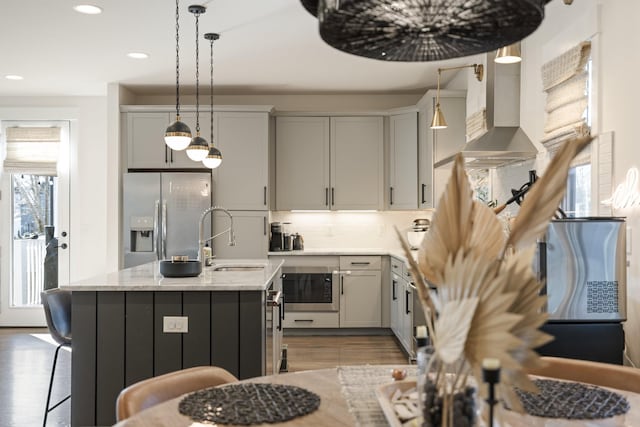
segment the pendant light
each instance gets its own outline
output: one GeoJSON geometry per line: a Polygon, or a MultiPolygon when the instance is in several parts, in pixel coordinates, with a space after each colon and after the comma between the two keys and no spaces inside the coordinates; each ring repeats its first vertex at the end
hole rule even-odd
{"type": "Polygon", "coordinates": [[[210,133],[211,131],[210,140],[211,142],[209,150],[206,157],[204,158],[203,163],[205,166],[211,169],[217,168],[222,162],[222,154],[214,145],[214,141],[213,124],[214,120],[213,107],[213,45],[214,41],[219,39],[219,34],[215,33],[207,33],[203,36],[210,42],[210,113],[211,117],[210,124],[210,133]]]}
{"type": "Polygon", "coordinates": [[[176,88],[176,120],[166,129],[164,139],[167,146],[168,146],[173,150],[183,150],[189,145],[191,138],[191,130],[185,123],[180,120],[179,84],[179,0],[176,0],[176,10],[175,14],[176,24],[176,88]]]}
{"type": "Polygon", "coordinates": [[[206,9],[204,6],[198,5],[189,6],[189,12],[193,13],[195,17],[196,41],[196,135],[192,138],[186,151],[189,158],[195,161],[202,161],[207,155],[209,147],[207,142],[204,138],[200,136],[199,109],[199,29],[199,18],[201,14],[205,13],[206,9]]]}
{"type": "Polygon", "coordinates": [[[484,74],[484,64],[470,64],[470,65],[442,68],[438,68],[438,74],[436,98],[436,103],[434,113],[430,127],[430,128],[435,130],[440,129],[444,129],[448,127],[444,115],[441,110],[439,101],[440,99],[440,86],[441,72],[446,71],[468,68],[473,68],[476,78],[479,82],[482,81],[484,74]]]}
{"type": "Polygon", "coordinates": [[[509,64],[516,63],[521,61],[521,51],[520,42],[498,48],[494,62],[501,64],[509,64]]]}

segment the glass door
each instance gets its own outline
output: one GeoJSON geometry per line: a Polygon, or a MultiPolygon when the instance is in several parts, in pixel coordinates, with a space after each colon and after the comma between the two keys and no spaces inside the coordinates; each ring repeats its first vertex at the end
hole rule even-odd
{"type": "Polygon", "coordinates": [[[69,223],[68,207],[69,202],[68,162],[61,160],[68,158],[69,122],[42,123],[38,122],[2,122],[2,145],[5,149],[5,159],[0,179],[2,187],[0,201],[1,217],[9,220],[2,221],[0,249],[0,326],[46,326],[40,299],[40,292],[57,286],[68,281],[69,271],[68,227],[69,223]],[[57,150],[61,161],[56,162],[57,171],[47,173],[47,169],[9,161],[16,150],[16,144],[7,144],[7,127],[27,127],[60,127],[60,139],[57,150]]]}

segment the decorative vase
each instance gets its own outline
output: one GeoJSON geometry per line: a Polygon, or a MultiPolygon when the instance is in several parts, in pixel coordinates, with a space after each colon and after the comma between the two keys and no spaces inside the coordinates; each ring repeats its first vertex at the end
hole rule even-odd
{"type": "Polygon", "coordinates": [[[423,427],[457,427],[476,426],[478,421],[477,412],[479,406],[476,402],[477,398],[476,386],[470,375],[468,366],[464,360],[459,360],[451,364],[445,364],[434,353],[432,347],[426,347],[418,350],[418,370],[417,385],[421,412],[423,416],[423,427]]]}

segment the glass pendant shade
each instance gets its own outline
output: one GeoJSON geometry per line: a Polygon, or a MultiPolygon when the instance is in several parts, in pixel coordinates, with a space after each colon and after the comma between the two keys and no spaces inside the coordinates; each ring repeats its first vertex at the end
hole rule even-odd
{"type": "Polygon", "coordinates": [[[433,129],[444,129],[448,127],[444,116],[440,108],[440,104],[437,104],[435,109],[430,128],[433,129]]]}
{"type": "Polygon", "coordinates": [[[507,64],[516,63],[521,61],[521,52],[520,43],[516,43],[511,45],[502,47],[497,50],[496,57],[494,61],[501,64],[507,64]]]}
{"type": "Polygon", "coordinates": [[[173,150],[180,151],[188,147],[192,138],[191,130],[184,122],[180,121],[180,116],[177,116],[175,121],[166,128],[164,139],[166,144],[173,150]]]}
{"type": "Polygon", "coordinates": [[[206,158],[209,151],[209,147],[207,141],[199,135],[191,139],[191,141],[189,145],[186,149],[187,156],[194,161],[201,161],[206,158]]]}
{"type": "Polygon", "coordinates": [[[204,165],[208,168],[213,169],[219,167],[222,162],[222,156],[221,151],[214,147],[210,147],[207,155],[202,161],[204,165]]]}

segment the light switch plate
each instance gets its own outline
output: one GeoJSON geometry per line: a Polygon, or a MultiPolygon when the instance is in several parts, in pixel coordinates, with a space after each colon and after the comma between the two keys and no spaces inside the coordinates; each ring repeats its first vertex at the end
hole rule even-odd
{"type": "Polygon", "coordinates": [[[163,333],[188,333],[188,317],[184,316],[163,316],[163,333]]]}

